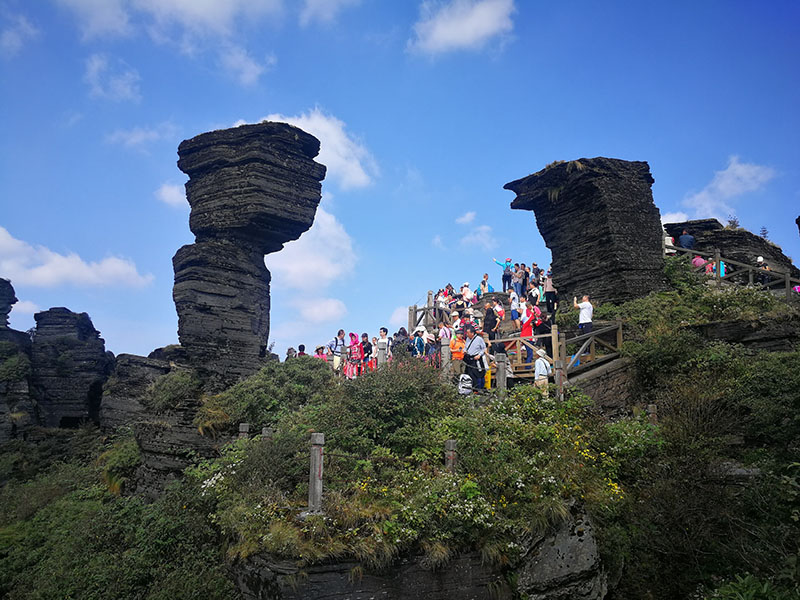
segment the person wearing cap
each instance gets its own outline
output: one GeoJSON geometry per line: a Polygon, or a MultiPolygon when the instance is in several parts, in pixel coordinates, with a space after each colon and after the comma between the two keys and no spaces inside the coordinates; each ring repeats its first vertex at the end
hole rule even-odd
{"type": "Polygon", "coordinates": [[[770,271],[770,268],[762,256],[758,256],[756,260],[756,267],[763,270],[757,272],[757,281],[765,286],[769,283],[770,276],[766,271],[770,271]]]}
{"type": "Polygon", "coordinates": [[[463,299],[468,303],[472,300],[473,292],[470,288],[469,282],[464,282],[461,288],[461,294],[463,299]]]}
{"type": "Polygon", "coordinates": [[[511,258],[507,258],[504,262],[497,261],[497,259],[493,258],[493,261],[503,269],[502,282],[502,287],[504,293],[511,288],[512,272],[512,264],[511,258]]]}
{"type": "Polygon", "coordinates": [[[482,337],[477,335],[475,328],[469,324],[464,330],[466,337],[464,351],[464,361],[466,365],[466,371],[472,381],[473,389],[484,389],[484,375],[485,369],[483,363],[483,357],[486,351],[486,345],[482,337]]]}
{"type": "Polygon", "coordinates": [[[546,358],[547,355],[544,349],[539,349],[536,353],[538,357],[537,358],[534,365],[534,386],[542,390],[544,396],[548,397],[548,377],[552,370],[550,364],[546,358]]]}

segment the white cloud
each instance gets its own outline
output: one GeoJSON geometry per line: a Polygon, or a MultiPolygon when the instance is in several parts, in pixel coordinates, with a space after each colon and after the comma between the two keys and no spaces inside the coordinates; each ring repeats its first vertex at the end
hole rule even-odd
{"type": "Polygon", "coordinates": [[[661,219],[661,224],[674,223],[678,223],[688,221],[689,217],[687,213],[678,211],[679,212],[671,212],[662,214],[661,219]]]}
{"type": "Polygon", "coordinates": [[[333,282],[351,274],[357,261],[350,236],[338,220],[321,205],[317,211],[314,225],[297,240],[287,243],[282,251],[266,256],[266,262],[273,276],[273,285],[302,290],[323,289],[333,282]]]}
{"type": "Polygon", "coordinates": [[[188,203],[186,198],[184,186],[175,184],[164,183],[156,190],[155,195],[158,200],[170,206],[182,208],[183,207],[188,207],[188,203]]]}
{"type": "Polygon", "coordinates": [[[467,234],[460,239],[460,244],[465,247],[477,247],[484,250],[490,250],[496,246],[497,242],[493,236],[492,227],[487,225],[481,225],[475,227],[467,234]]]}
{"type": "Polygon", "coordinates": [[[40,32],[25,16],[20,15],[9,16],[10,23],[0,31],[0,55],[4,58],[12,58],[22,49],[26,42],[36,39],[40,32]]]}
{"type": "Polygon", "coordinates": [[[269,68],[275,65],[277,61],[276,57],[272,55],[267,56],[263,62],[259,62],[252,57],[246,50],[238,46],[233,45],[225,48],[220,55],[220,63],[224,70],[227,72],[243,86],[248,87],[257,83],[261,75],[269,68]]]}
{"type": "Polygon", "coordinates": [[[139,101],[141,97],[139,86],[140,77],[137,71],[131,68],[122,61],[115,61],[115,65],[110,64],[110,59],[105,54],[93,54],[87,59],[84,80],[89,86],[90,97],[101,98],[116,101],[139,101]]]}
{"type": "Polygon", "coordinates": [[[21,315],[31,315],[41,311],[41,308],[32,301],[25,300],[21,300],[14,304],[12,308],[12,312],[21,315]]]}
{"type": "Polygon", "coordinates": [[[776,176],[777,172],[773,168],[752,163],[746,163],[740,162],[739,157],[734,155],[729,158],[728,166],[723,170],[716,172],[711,182],[700,191],[689,195],[683,200],[683,205],[692,210],[694,218],[705,218],[712,217],[722,221],[730,214],[736,213],[730,201],[740,196],[760,189],[776,176]]]}
{"type": "Polygon", "coordinates": [[[476,211],[469,211],[454,220],[458,224],[468,224],[473,222],[476,216],[476,211]]]}
{"type": "Polygon", "coordinates": [[[393,327],[407,326],[408,322],[408,307],[401,306],[394,309],[389,319],[389,324],[393,327]]]}
{"type": "Polygon", "coordinates": [[[77,18],[85,39],[101,36],[123,36],[131,33],[131,28],[125,0],[56,0],[60,4],[71,10],[77,18]]]}
{"type": "Polygon", "coordinates": [[[444,244],[442,239],[440,235],[436,234],[438,235],[435,235],[431,242],[432,245],[437,248],[444,248],[444,244]]]}
{"type": "Polygon", "coordinates": [[[358,5],[361,0],[304,0],[304,4],[300,16],[300,21],[301,25],[305,26],[314,21],[329,23],[333,21],[341,10],[349,6],[358,5]]]}
{"type": "Polygon", "coordinates": [[[317,161],[327,166],[329,178],[336,180],[343,189],[361,188],[370,184],[379,171],[377,164],[366,147],[346,130],[346,124],[335,116],[326,114],[317,107],[307,113],[293,116],[278,114],[270,114],[263,120],[287,122],[301,128],[319,139],[321,143],[321,149],[317,161]]]}
{"type": "Polygon", "coordinates": [[[146,145],[163,140],[173,140],[178,134],[177,127],[170,122],[165,122],[153,127],[135,127],[131,129],[125,130],[120,129],[113,132],[106,137],[106,141],[113,144],[119,144],[129,148],[134,148],[143,149],[146,145]]]}
{"type": "Polygon", "coordinates": [[[118,257],[108,257],[96,262],[87,262],[75,253],[60,254],[42,246],[34,246],[15,238],[4,228],[0,226],[0,272],[15,284],[39,287],[55,287],[63,285],[102,287],[128,287],[137,288],[149,285],[154,277],[150,274],[141,275],[131,260],[118,257]]]}
{"type": "Polygon", "coordinates": [[[420,18],[414,26],[415,38],[408,41],[408,49],[431,55],[452,51],[481,48],[492,38],[510,33],[513,28],[511,16],[515,9],[513,0],[450,0],[446,2],[436,2],[428,0],[421,3],[420,18]]]}
{"type": "Polygon", "coordinates": [[[344,303],[340,300],[332,298],[315,298],[312,303],[304,303],[300,309],[300,313],[304,320],[309,323],[320,323],[333,321],[339,319],[347,314],[347,309],[344,303]]]}
{"type": "Polygon", "coordinates": [[[268,16],[277,16],[283,11],[283,0],[132,0],[133,6],[152,18],[157,26],[162,28],[175,25],[197,33],[210,33],[224,36],[231,35],[238,21],[253,22],[268,16]]]}

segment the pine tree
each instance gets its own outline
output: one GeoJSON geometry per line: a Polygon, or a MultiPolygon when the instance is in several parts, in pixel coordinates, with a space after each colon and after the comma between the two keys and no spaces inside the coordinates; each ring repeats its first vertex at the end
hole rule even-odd
{"type": "Polygon", "coordinates": [[[766,227],[762,225],[761,229],[760,230],[760,235],[763,239],[768,240],[768,231],[766,227]]]}

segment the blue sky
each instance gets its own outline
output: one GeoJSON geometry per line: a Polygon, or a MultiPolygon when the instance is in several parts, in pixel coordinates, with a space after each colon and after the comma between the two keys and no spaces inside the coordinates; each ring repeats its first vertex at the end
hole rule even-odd
{"type": "Polygon", "coordinates": [[[58,305],[89,313],[111,351],[143,354],[177,340],[171,257],[181,245],[192,242],[176,151],[179,141],[209,130],[268,118],[292,121],[322,140],[321,162],[329,167],[314,228],[266,260],[272,274],[272,340],[281,356],[288,345],[311,347],[330,338],[339,327],[358,332],[404,324],[406,307],[447,282],[475,284],[486,271],[498,285],[500,272],[490,258],[550,262],[531,213],[509,210],[514,195],[501,187],[556,160],[601,156],[648,161],[655,179],[654,198],[663,215],[680,212],[692,218],[736,214],[742,225],[756,232],[763,226],[788,255],[800,258],[800,240],[794,220],[800,212],[800,77],[800,4],[794,1],[614,2],[303,0],[0,0],[0,276],[11,278],[20,301],[10,316],[15,329],[31,328],[35,311],[58,305]]]}

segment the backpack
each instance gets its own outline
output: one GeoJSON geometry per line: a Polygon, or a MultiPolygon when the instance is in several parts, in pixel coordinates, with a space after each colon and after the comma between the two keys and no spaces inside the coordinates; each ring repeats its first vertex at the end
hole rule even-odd
{"type": "Polygon", "coordinates": [[[510,264],[506,264],[503,271],[504,275],[510,275],[511,273],[511,266],[510,264]]]}
{"type": "Polygon", "coordinates": [[[469,375],[465,374],[461,374],[459,377],[458,388],[458,393],[462,395],[467,395],[472,393],[472,381],[469,375]]]}
{"type": "Polygon", "coordinates": [[[537,307],[539,306],[535,306],[533,307],[534,317],[534,326],[537,327],[541,326],[543,322],[541,310],[537,307]]]}

